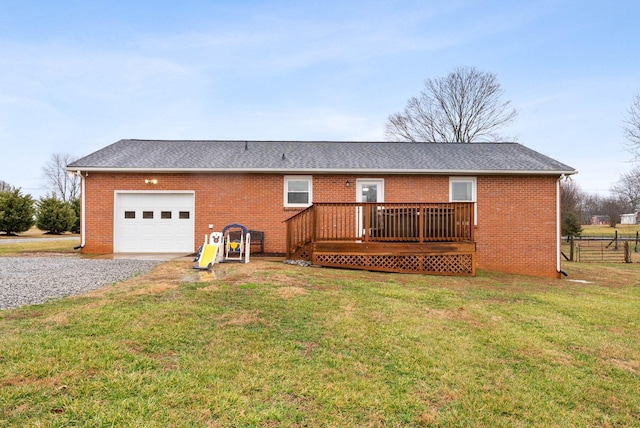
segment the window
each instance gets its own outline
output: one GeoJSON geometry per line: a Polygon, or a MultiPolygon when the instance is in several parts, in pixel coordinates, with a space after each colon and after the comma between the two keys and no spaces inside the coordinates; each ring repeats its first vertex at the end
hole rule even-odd
{"type": "Polygon", "coordinates": [[[188,211],[180,211],[179,214],[179,219],[189,219],[190,217],[190,212],[188,211]]]}
{"type": "Polygon", "coordinates": [[[143,219],[152,219],[154,218],[153,211],[143,211],[143,219]]]}
{"type": "Polygon", "coordinates": [[[307,207],[311,205],[312,199],[312,176],[284,176],[284,207],[307,207]]]}
{"type": "Polygon", "coordinates": [[[125,211],[124,214],[124,218],[127,219],[135,219],[135,211],[125,211]]]}
{"type": "Polygon", "coordinates": [[[474,202],[474,222],[477,226],[477,181],[476,177],[450,177],[449,182],[449,196],[450,202],[474,202]]]}
{"type": "Polygon", "coordinates": [[[161,219],[171,219],[172,217],[172,212],[170,211],[161,211],[161,219]]]}

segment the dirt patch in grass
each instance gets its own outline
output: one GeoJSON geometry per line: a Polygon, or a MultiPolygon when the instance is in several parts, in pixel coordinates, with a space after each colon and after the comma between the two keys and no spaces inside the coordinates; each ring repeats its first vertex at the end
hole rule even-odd
{"type": "Polygon", "coordinates": [[[427,317],[434,318],[442,320],[461,320],[470,319],[463,307],[453,309],[428,309],[425,311],[427,317]]]}
{"type": "MultiPolygon", "coordinates": [[[[292,290],[282,292],[289,295],[297,293],[300,294],[298,289],[308,288],[308,276],[304,276],[311,268],[287,265],[279,261],[253,259],[250,263],[246,264],[242,263],[225,263],[214,265],[211,277],[212,282],[221,284],[232,285],[251,283],[254,284],[269,284],[292,288],[292,290]]],[[[314,276],[316,271],[321,271],[314,269],[314,276]]]]}
{"type": "Polygon", "coordinates": [[[52,390],[63,390],[67,388],[66,382],[62,379],[77,378],[79,373],[75,371],[64,371],[53,376],[49,376],[40,378],[32,376],[25,376],[21,374],[6,377],[0,381],[0,387],[24,387],[28,386],[52,390]]]}
{"type": "Polygon", "coordinates": [[[640,374],[640,361],[628,361],[616,359],[609,360],[611,364],[620,369],[628,372],[636,374],[640,374]]]}
{"type": "Polygon", "coordinates": [[[67,313],[59,312],[60,313],[55,313],[51,316],[43,320],[45,324],[49,326],[49,328],[53,328],[65,325],[69,322],[69,319],[67,313]]]}
{"type": "Polygon", "coordinates": [[[180,260],[161,263],[148,272],[117,284],[101,288],[83,295],[85,297],[104,297],[113,293],[125,293],[129,295],[157,295],[178,289],[182,283],[197,282],[210,284],[197,290],[208,292],[215,292],[223,285],[239,285],[248,283],[257,284],[269,284],[282,287],[275,290],[282,298],[290,298],[301,295],[306,292],[303,286],[306,278],[301,270],[308,269],[300,267],[290,267],[282,271],[284,265],[278,262],[257,260],[248,264],[236,263],[217,264],[211,271],[199,271],[192,268],[191,262],[180,260]]]}
{"type": "Polygon", "coordinates": [[[300,287],[292,286],[287,286],[285,287],[281,287],[276,289],[276,293],[281,297],[286,299],[288,298],[292,298],[306,294],[307,292],[304,288],[300,287]]]}
{"type": "Polygon", "coordinates": [[[177,289],[181,283],[187,269],[188,263],[180,261],[163,263],[158,265],[148,272],[116,284],[107,286],[85,294],[82,296],[89,297],[103,297],[115,292],[120,293],[126,293],[130,295],[143,295],[160,294],[168,291],[177,289]]]}
{"type": "Polygon", "coordinates": [[[222,315],[216,320],[220,322],[220,327],[233,326],[243,326],[252,325],[263,324],[263,322],[260,318],[260,311],[254,310],[249,311],[237,311],[233,313],[227,313],[222,315]]]}

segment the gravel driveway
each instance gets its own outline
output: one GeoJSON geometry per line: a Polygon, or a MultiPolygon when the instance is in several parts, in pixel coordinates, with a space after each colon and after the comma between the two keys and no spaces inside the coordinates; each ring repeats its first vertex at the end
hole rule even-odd
{"type": "Polygon", "coordinates": [[[41,303],[51,300],[78,294],[97,289],[103,286],[121,281],[136,275],[148,271],[161,262],[156,260],[110,259],[88,259],[73,257],[0,257],[0,310],[14,308],[25,305],[41,303]]]}

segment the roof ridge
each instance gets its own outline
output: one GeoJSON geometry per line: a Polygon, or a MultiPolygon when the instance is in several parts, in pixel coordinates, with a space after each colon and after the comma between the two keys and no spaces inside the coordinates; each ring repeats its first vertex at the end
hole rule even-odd
{"type": "Polygon", "coordinates": [[[393,141],[359,140],[262,140],[240,139],[151,139],[125,138],[118,141],[155,142],[183,142],[187,143],[200,142],[223,143],[283,143],[331,143],[362,144],[422,144],[445,145],[508,145],[512,144],[517,145],[521,145],[520,143],[507,141],[501,142],[490,142],[486,141],[465,143],[461,142],[452,142],[410,141],[393,141]]]}

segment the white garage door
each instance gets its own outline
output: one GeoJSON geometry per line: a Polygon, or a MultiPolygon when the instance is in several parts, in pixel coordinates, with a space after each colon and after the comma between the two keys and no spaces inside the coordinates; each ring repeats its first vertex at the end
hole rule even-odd
{"type": "Polygon", "coordinates": [[[169,193],[157,192],[155,193],[116,193],[115,200],[115,215],[114,252],[151,252],[192,253],[194,248],[194,193],[169,193]]]}

